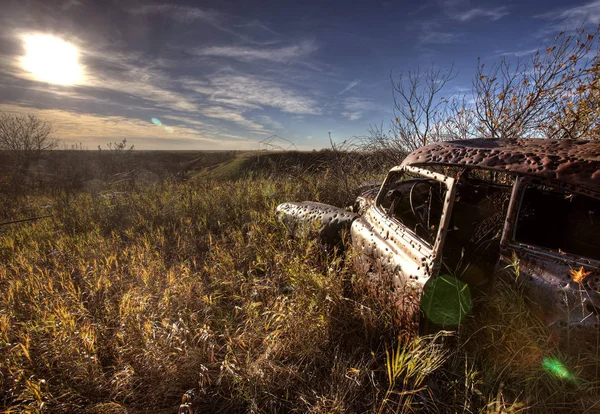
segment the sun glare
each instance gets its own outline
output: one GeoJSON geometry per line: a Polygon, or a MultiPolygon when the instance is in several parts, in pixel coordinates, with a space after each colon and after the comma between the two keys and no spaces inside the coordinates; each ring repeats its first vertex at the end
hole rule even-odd
{"type": "Polygon", "coordinates": [[[71,85],[81,83],[83,79],[82,67],[79,63],[79,51],[75,46],[63,40],[53,36],[47,35],[36,34],[24,36],[23,40],[24,42],[25,54],[22,59],[22,64],[24,69],[32,74],[36,80],[61,85],[71,85]]]}

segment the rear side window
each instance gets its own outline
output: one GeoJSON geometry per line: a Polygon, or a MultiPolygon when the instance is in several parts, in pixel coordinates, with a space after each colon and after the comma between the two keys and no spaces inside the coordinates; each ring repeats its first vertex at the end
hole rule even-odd
{"type": "Polygon", "coordinates": [[[516,241],[578,256],[600,260],[600,200],[582,195],[544,186],[528,185],[525,190],[518,217],[515,236],[516,241]]]}

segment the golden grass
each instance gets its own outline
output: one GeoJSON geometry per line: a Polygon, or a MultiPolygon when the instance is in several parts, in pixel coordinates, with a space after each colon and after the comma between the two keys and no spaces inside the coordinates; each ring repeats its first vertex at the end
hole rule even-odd
{"type": "MultiPolygon", "coordinates": [[[[594,384],[576,385],[552,378],[542,370],[541,358],[549,353],[543,332],[507,286],[456,334],[407,339],[378,303],[358,292],[348,295],[347,280],[362,278],[354,273],[350,261],[324,251],[318,243],[305,237],[290,239],[273,215],[275,205],[286,200],[318,199],[329,203],[326,185],[311,180],[257,179],[156,185],[134,192],[104,196],[82,193],[55,208],[55,218],[1,229],[0,238],[0,407],[9,412],[123,412],[143,410],[150,412],[176,412],[183,396],[197,412],[499,412],[518,412],[526,408],[569,412],[593,407],[594,384]]],[[[31,207],[48,200],[31,198],[31,207]]]]}

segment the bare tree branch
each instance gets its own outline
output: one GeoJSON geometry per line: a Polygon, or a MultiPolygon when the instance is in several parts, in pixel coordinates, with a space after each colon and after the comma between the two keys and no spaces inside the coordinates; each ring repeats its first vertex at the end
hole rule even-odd
{"type": "Polygon", "coordinates": [[[50,123],[32,114],[24,115],[16,115],[5,113],[0,113],[0,150],[10,151],[14,152],[19,163],[27,163],[33,158],[37,156],[43,151],[55,149],[58,145],[58,140],[52,136],[53,131],[50,123]]]}

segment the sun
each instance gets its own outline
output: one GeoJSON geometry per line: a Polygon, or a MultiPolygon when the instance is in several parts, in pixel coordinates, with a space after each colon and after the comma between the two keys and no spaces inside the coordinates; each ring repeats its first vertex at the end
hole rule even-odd
{"type": "Polygon", "coordinates": [[[32,34],[23,36],[25,54],[21,60],[23,68],[27,71],[31,73],[36,80],[53,84],[64,85],[71,85],[83,83],[83,71],[79,61],[79,51],[74,45],[54,36],[41,34],[32,34]]]}

